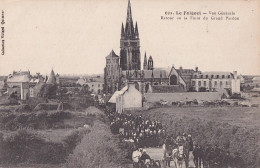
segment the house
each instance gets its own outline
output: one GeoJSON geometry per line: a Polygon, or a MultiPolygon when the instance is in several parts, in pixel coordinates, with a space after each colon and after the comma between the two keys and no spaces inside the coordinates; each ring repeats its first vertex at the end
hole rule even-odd
{"type": "Polygon", "coordinates": [[[96,94],[102,94],[104,85],[104,78],[100,76],[93,76],[91,77],[80,77],[82,78],[78,79],[77,84],[82,85],[80,86],[87,85],[89,87],[89,91],[91,91],[91,93],[96,94]]]}
{"type": "Polygon", "coordinates": [[[233,93],[239,93],[240,91],[240,79],[238,79],[236,70],[233,73],[229,72],[204,72],[194,73],[192,79],[191,78],[193,90],[198,91],[217,91],[223,89],[227,89],[231,91],[233,93]]]}
{"type": "Polygon", "coordinates": [[[255,76],[252,80],[254,86],[256,87],[260,87],[260,76],[255,76]]]}
{"type": "Polygon", "coordinates": [[[142,108],[142,96],[141,92],[140,92],[135,88],[135,84],[133,83],[128,83],[127,86],[126,86],[119,91],[116,91],[113,95],[109,101],[111,103],[116,103],[116,111],[119,113],[121,113],[125,111],[126,110],[138,109],[142,108]]]}

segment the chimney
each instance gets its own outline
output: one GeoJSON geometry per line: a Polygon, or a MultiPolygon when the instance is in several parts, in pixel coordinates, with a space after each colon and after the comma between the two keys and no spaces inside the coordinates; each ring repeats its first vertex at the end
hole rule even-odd
{"type": "Polygon", "coordinates": [[[237,77],[237,71],[233,71],[234,78],[236,81],[237,77]]]}
{"type": "Polygon", "coordinates": [[[198,72],[198,67],[195,67],[195,71],[198,72]]]}

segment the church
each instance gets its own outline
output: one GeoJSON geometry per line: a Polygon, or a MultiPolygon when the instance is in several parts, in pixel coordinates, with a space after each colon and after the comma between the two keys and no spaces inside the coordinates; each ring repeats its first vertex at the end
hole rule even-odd
{"type": "Polygon", "coordinates": [[[140,41],[137,21],[134,26],[132,15],[131,4],[130,0],[128,0],[127,15],[125,26],[122,22],[121,30],[120,49],[120,54],[119,56],[112,50],[106,58],[106,65],[104,69],[104,93],[108,94],[112,94],[116,91],[122,89],[129,82],[134,82],[136,87],[141,93],[154,92],[182,92],[188,89],[187,85],[187,81],[180,75],[179,70],[175,69],[174,66],[166,68],[154,68],[154,61],[151,55],[148,57],[145,51],[144,56],[143,65],[141,68],[141,62],[140,41]]]}

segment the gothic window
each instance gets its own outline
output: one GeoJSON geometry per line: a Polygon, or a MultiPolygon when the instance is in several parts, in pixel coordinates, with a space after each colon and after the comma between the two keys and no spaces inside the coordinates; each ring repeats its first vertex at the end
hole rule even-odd
{"type": "Polygon", "coordinates": [[[226,81],[226,86],[228,86],[228,81],[226,81]]]}
{"type": "Polygon", "coordinates": [[[208,78],[208,75],[206,75],[206,78],[208,78]]]}
{"type": "Polygon", "coordinates": [[[217,87],[217,81],[215,81],[214,84],[215,87],[217,87]]]}
{"type": "Polygon", "coordinates": [[[170,80],[170,85],[177,85],[178,81],[177,83],[177,76],[175,75],[171,75],[170,80]]]}
{"type": "Polygon", "coordinates": [[[211,78],[214,78],[214,75],[211,75],[211,78]]]}
{"type": "Polygon", "coordinates": [[[225,78],[225,75],[222,75],[222,78],[225,78]]]}
{"type": "Polygon", "coordinates": [[[200,78],[203,78],[203,75],[201,75],[200,78]]]}
{"type": "Polygon", "coordinates": [[[204,87],[206,87],[206,81],[204,81],[204,87]]]}
{"type": "Polygon", "coordinates": [[[224,82],[220,81],[220,88],[222,88],[223,83],[224,82]]]}
{"type": "Polygon", "coordinates": [[[216,78],[219,78],[219,75],[217,75],[216,78]]]}
{"type": "Polygon", "coordinates": [[[199,80],[198,85],[201,86],[201,81],[200,82],[199,80]]]}

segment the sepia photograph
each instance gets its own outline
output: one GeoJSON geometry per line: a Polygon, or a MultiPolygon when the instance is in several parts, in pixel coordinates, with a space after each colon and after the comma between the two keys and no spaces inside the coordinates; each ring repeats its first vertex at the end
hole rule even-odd
{"type": "Polygon", "coordinates": [[[91,0],[2,0],[0,4],[0,24],[1,30],[0,51],[0,168],[260,168],[260,0],[91,0]]]}

